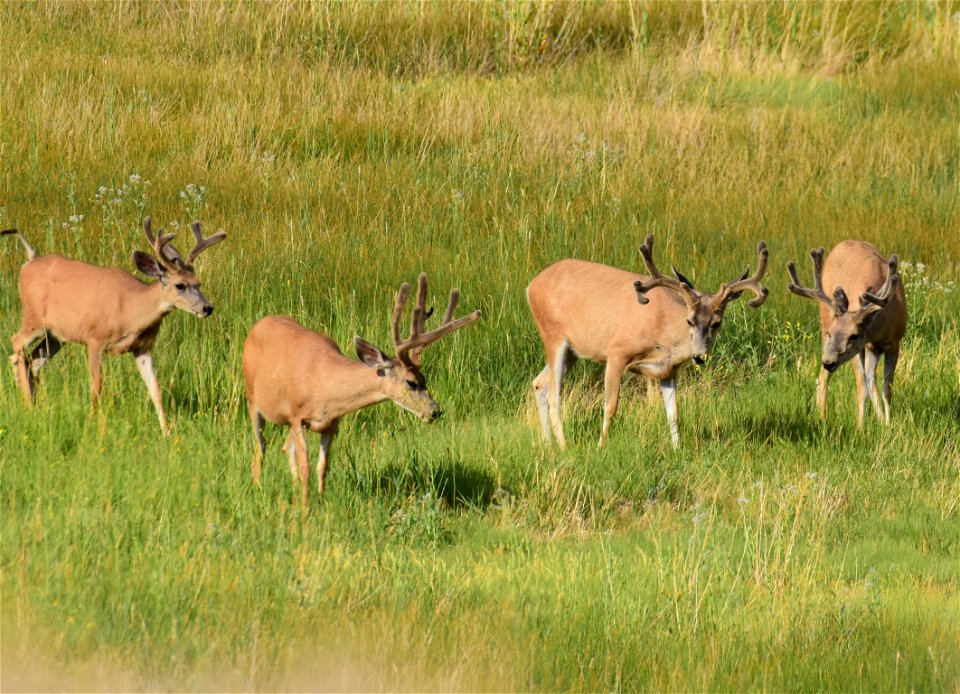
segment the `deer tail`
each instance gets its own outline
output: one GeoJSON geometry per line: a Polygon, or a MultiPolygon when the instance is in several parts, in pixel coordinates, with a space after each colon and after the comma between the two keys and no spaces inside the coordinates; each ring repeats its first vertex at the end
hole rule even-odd
{"type": "Polygon", "coordinates": [[[27,258],[28,262],[36,258],[37,254],[35,250],[18,231],[17,229],[8,229],[0,231],[0,235],[16,235],[25,249],[27,254],[27,258]]]}

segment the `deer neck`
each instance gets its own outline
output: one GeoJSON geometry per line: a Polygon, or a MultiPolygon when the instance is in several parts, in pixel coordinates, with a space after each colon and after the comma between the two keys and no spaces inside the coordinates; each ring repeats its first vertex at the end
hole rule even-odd
{"type": "Polygon", "coordinates": [[[129,323],[135,332],[145,330],[155,325],[175,308],[164,296],[162,285],[159,281],[148,284],[142,282],[137,290],[130,293],[127,303],[129,314],[129,323]]]}
{"type": "Polygon", "coordinates": [[[334,419],[389,399],[384,390],[384,377],[378,375],[376,370],[349,359],[345,359],[345,366],[326,377],[328,388],[326,403],[327,417],[334,419]]]}

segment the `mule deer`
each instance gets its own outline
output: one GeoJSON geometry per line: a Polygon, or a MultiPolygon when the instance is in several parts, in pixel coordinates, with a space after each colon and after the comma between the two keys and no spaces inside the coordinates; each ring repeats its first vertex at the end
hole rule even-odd
{"type": "Polygon", "coordinates": [[[281,316],[267,316],[254,325],[244,343],[242,361],[248,407],[255,440],[252,474],[255,482],[259,483],[265,443],[262,431],[265,420],[290,427],[284,449],[287,453],[291,472],[302,483],[302,502],[307,503],[310,474],[305,429],[322,434],[317,466],[318,490],[323,495],[331,445],[342,416],[388,399],[426,421],[432,422],[442,414],[429,392],[421,368],[421,352],[430,344],[480,318],[480,310],[454,320],[453,315],[459,299],[459,290],[452,289],[443,323],[433,331],[425,332],[425,323],[434,311],[426,309],[427,277],[420,273],[417,301],[412,313],[409,338],[400,339],[400,321],[412,288],[405,282],[398,293],[392,318],[392,332],[396,357],[390,357],[358,336],[353,339],[360,362],[347,358],[330,337],[304,327],[292,318],[281,316]]]}
{"type": "Polygon", "coordinates": [[[584,260],[566,259],[548,267],[533,279],[527,289],[527,298],[546,352],[547,364],[533,382],[544,439],[550,441],[551,428],[561,449],[565,444],[560,404],[560,386],[564,374],[577,356],[605,364],[605,408],[599,443],[602,447],[618,407],[621,378],[626,369],[659,380],[674,448],[679,442],[675,375],[691,358],[700,365],[714,342],[727,304],[749,288],[756,296],[749,304],[755,308],[763,303],[769,290],[758,283],[766,271],[768,251],[762,241],[758,246],[758,269],[748,280],[749,268],[740,278],[713,294],[700,292],[675,269],[673,278],[663,275],[653,262],[653,235],[648,235],[640,251],[651,277],[584,260]]]}
{"type": "Polygon", "coordinates": [[[824,248],[810,250],[814,272],[814,288],[801,287],[793,261],[788,263],[789,290],[797,295],[818,300],[822,343],[822,358],[817,390],[817,402],[821,416],[826,417],[828,379],[833,372],[847,361],[852,361],[857,387],[858,411],[858,429],[863,427],[865,404],[868,392],[878,417],[889,425],[892,396],[892,382],[899,354],[899,344],[906,330],[907,314],[905,295],[897,270],[898,260],[895,254],[886,260],[876,248],[866,242],[847,240],[838,244],[824,261],[824,248]],[[881,354],[884,358],[883,411],[881,415],[876,386],[876,370],[881,354]],[[848,294],[856,298],[851,303],[848,294]]]}
{"type": "Polygon", "coordinates": [[[214,309],[201,292],[192,263],[201,252],[224,239],[226,235],[223,230],[207,238],[202,237],[200,222],[194,221],[191,226],[197,243],[184,260],[170,243],[175,235],[160,232],[154,238],[149,217],[144,222],[144,233],[155,255],[134,251],[132,260],[141,273],[160,281],[147,284],[120,268],[105,268],[55,255],[39,256],[15,228],[0,233],[16,235],[26,250],[27,260],[19,275],[19,291],[23,313],[21,329],[12,337],[13,353],[11,357],[17,382],[28,406],[32,405],[40,369],[61,349],[63,341],[87,344],[93,408],[97,408],[101,387],[101,360],[104,352],[113,354],[132,353],[156,410],[162,432],[169,436],[158,384],[154,374],[151,354],[162,319],[176,307],[206,318],[214,309]]]}

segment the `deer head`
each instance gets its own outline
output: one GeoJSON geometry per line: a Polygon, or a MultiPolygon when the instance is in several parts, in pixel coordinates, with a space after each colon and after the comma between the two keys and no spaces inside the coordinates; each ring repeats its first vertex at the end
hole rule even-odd
{"type": "Polygon", "coordinates": [[[382,387],[385,394],[400,407],[409,411],[426,421],[434,421],[442,415],[441,410],[428,391],[425,378],[421,370],[421,354],[428,345],[480,318],[481,314],[479,310],[457,319],[452,318],[459,299],[459,289],[452,289],[443,322],[431,332],[425,332],[425,321],[433,315],[433,309],[426,309],[427,279],[426,273],[420,273],[418,280],[418,291],[416,304],[411,314],[410,336],[401,339],[400,324],[411,289],[409,283],[403,283],[399,289],[392,317],[392,333],[396,357],[390,357],[373,345],[357,336],[354,341],[358,356],[365,365],[376,370],[378,375],[383,379],[382,387]]]}
{"type": "Polygon", "coordinates": [[[899,283],[897,255],[889,257],[887,278],[876,294],[866,290],[860,297],[860,306],[853,311],[849,310],[849,300],[843,288],[838,285],[831,296],[824,291],[822,279],[825,249],[821,247],[810,251],[814,273],[814,288],[800,286],[794,262],[788,262],[788,271],[791,281],[787,284],[790,291],[800,296],[817,300],[830,310],[830,320],[823,325],[823,340],[822,363],[824,369],[831,372],[861,352],[869,340],[870,328],[876,316],[887,304],[899,283]]]}
{"type": "Polygon", "coordinates": [[[202,237],[200,221],[192,221],[191,228],[196,238],[196,244],[184,260],[178,251],[169,243],[174,239],[174,234],[164,234],[162,228],[155,237],[152,231],[152,221],[148,216],[144,221],[144,233],[150,245],[154,255],[137,251],[133,252],[133,260],[139,271],[158,280],[165,300],[169,307],[175,307],[195,314],[200,317],[206,317],[212,314],[214,308],[200,291],[200,283],[196,276],[192,263],[201,252],[226,238],[226,233],[222,230],[207,238],[202,237]]]}
{"type": "Polygon", "coordinates": [[[755,274],[749,278],[749,266],[740,278],[729,284],[722,285],[718,292],[711,294],[697,291],[691,282],[674,268],[674,277],[666,276],[659,271],[653,260],[653,235],[649,233],[639,249],[651,278],[645,281],[637,280],[634,285],[639,303],[644,304],[650,302],[645,293],[656,287],[665,287],[675,290],[683,300],[688,310],[687,321],[690,331],[693,360],[698,364],[702,364],[718,333],[727,304],[741,296],[742,292],[749,289],[756,295],[749,303],[750,307],[757,308],[765,301],[769,290],[759,283],[766,271],[768,251],[763,240],[758,245],[758,266],[755,274]]]}

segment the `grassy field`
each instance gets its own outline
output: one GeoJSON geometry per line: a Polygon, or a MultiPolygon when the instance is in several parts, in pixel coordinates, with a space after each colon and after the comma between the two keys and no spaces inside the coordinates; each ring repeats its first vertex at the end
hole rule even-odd
{"type": "MultiPolygon", "coordinates": [[[[153,690],[960,690],[960,277],[958,3],[395,3],[57,3],[0,5],[0,227],[18,226],[39,251],[130,269],[144,214],[184,237],[193,217],[230,236],[200,259],[198,273],[217,312],[206,322],[180,312],[166,318],[154,356],[174,437],[164,440],[131,357],[106,358],[103,407],[91,415],[84,348],[69,344],[45,370],[36,408],[24,408],[9,368],[0,369],[0,689],[153,690]],[[601,419],[602,367],[580,363],[565,384],[567,451],[542,447],[530,385],[544,358],[523,294],[529,279],[553,261],[574,256],[640,270],[639,244],[648,230],[657,234],[657,257],[711,290],[738,276],[763,238],[770,248],[769,299],[759,310],[732,304],[709,363],[680,377],[681,446],[673,451],[661,402],[631,376],[607,449],[595,449],[601,419]],[[426,352],[424,370],[446,417],[429,427],[387,403],[344,420],[333,450],[327,495],[303,515],[280,448],[285,433],[269,426],[263,487],[250,483],[251,446],[239,367],[241,342],[259,316],[288,313],[346,345],[357,334],[389,349],[389,317],[396,288],[427,270],[438,302],[450,286],[461,287],[463,311],[482,308],[484,319],[426,352]],[[809,272],[808,249],[860,238],[900,256],[910,315],[895,387],[894,422],[857,431],[852,371],[846,366],[832,380],[830,417],[821,422],[813,402],[820,344],[815,307],[786,291],[788,259],[809,272]]],[[[21,317],[15,284],[23,249],[8,237],[0,250],[0,332],[6,346],[21,317]]]]}

